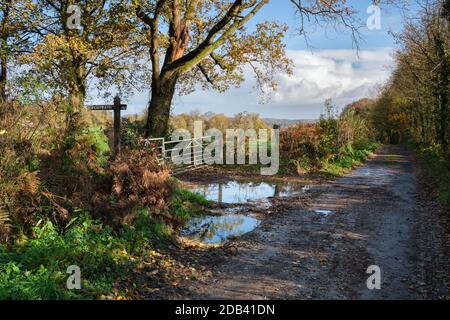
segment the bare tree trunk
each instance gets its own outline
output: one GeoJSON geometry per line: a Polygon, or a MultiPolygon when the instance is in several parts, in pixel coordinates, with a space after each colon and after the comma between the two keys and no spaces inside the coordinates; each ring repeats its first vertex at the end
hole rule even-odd
{"type": "Polygon", "coordinates": [[[69,102],[72,108],[72,112],[76,113],[80,111],[84,104],[85,94],[86,96],[85,73],[84,60],[81,58],[79,58],[71,63],[74,65],[69,65],[68,70],[68,84],[69,98],[69,102]]]}
{"type": "Polygon", "coordinates": [[[161,137],[165,137],[168,132],[170,112],[176,85],[178,79],[178,75],[172,75],[170,76],[162,76],[152,82],[152,87],[151,98],[148,111],[148,117],[146,129],[147,129],[147,136],[161,137]]]}
{"type": "Polygon", "coordinates": [[[0,63],[0,101],[6,101],[7,99],[7,92],[6,88],[7,82],[7,60],[6,53],[1,54],[0,63]]]}
{"type": "Polygon", "coordinates": [[[82,126],[81,122],[82,118],[82,114],[81,112],[83,107],[86,94],[85,78],[84,73],[84,67],[80,60],[78,60],[75,65],[69,65],[67,69],[68,83],[68,95],[69,109],[66,115],[67,134],[70,136],[74,134],[79,131],[82,126]]]}

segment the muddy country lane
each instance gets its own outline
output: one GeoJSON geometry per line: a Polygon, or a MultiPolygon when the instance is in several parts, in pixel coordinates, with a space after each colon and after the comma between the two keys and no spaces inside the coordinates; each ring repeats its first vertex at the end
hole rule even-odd
{"type": "Polygon", "coordinates": [[[411,155],[401,147],[385,146],[366,165],[331,183],[316,187],[304,195],[283,200],[288,208],[282,213],[266,218],[257,229],[236,241],[237,253],[214,268],[211,276],[188,287],[182,298],[199,299],[385,299],[390,298],[407,299],[448,298],[449,248],[448,237],[431,200],[421,198],[416,165],[411,155]],[[381,267],[381,290],[368,290],[366,282],[369,275],[365,272],[371,264],[381,267]]]}

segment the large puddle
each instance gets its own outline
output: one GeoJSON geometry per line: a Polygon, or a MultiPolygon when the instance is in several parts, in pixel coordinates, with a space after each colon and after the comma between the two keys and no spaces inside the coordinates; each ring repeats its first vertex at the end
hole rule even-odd
{"type": "Polygon", "coordinates": [[[193,191],[202,195],[209,200],[214,201],[220,204],[243,204],[255,202],[269,202],[268,198],[273,197],[285,197],[297,194],[305,191],[310,187],[302,185],[287,183],[251,182],[243,182],[231,181],[226,183],[216,183],[204,185],[198,185],[193,188],[193,191]]]}
{"type": "Polygon", "coordinates": [[[227,214],[229,215],[215,216],[210,216],[191,219],[186,226],[182,229],[181,234],[188,237],[210,244],[217,244],[222,243],[232,237],[240,236],[251,231],[257,227],[260,222],[253,217],[235,214],[227,214]]]}
{"type": "MultiPolygon", "coordinates": [[[[309,186],[291,183],[275,182],[246,182],[231,181],[224,183],[216,183],[193,186],[192,191],[202,195],[208,200],[217,202],[219,204],[239,205],[252,204],[260,208],[270,207],[271,204],[269,199],[273,197],[286,197],[302,193],[308,190],[309,186]]],[[[237,214],[240,210],[242,213],[242,207],[224,209],[219,211],[225,215],[211,216],[191,219],[181,231],[182,235],[210,244],[217,244],[222,243],[231,237],[238,237],[255,229],[261,223],[255,218],[247,215],[237,214]]]]}

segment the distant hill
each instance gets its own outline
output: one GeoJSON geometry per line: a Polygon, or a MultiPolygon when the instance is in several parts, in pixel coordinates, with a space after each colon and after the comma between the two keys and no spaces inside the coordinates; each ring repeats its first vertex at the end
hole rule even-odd
{"type": "Polygon", "coordinates": [[[281,119],[267,118],[263,118],[263,122],[264,121],[271,127],[276,124],[280,126],[282,128],[286,128],[294,125],[308,123],[314,123],[318,121],[318,120],[307,119],[301,120],[295,120],[281,119]]]}

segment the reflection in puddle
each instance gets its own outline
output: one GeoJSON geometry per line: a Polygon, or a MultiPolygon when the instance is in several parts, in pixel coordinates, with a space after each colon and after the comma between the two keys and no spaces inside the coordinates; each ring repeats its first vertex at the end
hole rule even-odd
{"type": "Polygon", "coordinates": [[[318,214],[325,215],[325,216],[333,214],[334,212],[330,210],[316,210],[314,211],[318,214]]]}
{"type": "Polygon", "coordinates": [[[185,228],[182,229],[181,234],[201,241],[210,244],[216,244],[225,242],[229,238],[239,236],[251,231],[257,227],[260,222],[255,218],[242,215],[230,214],[231,215],[215,216],[210,216],[191,219],[188,223],[185,228]]]}
{"type": "Polygon", "coordinates": [[[268,197],[285,197],[297,194],[308,190],[310,187],[297,184],[281,183],[264,183],[230,181],[226,183],[217,183],[205,185],[199,185],[193,188],[193,191],[204,196],[209,200],[226,204],[242,204],[252,202],[268,202],[268,197]]]}

